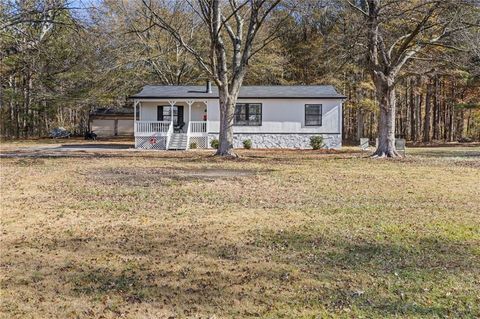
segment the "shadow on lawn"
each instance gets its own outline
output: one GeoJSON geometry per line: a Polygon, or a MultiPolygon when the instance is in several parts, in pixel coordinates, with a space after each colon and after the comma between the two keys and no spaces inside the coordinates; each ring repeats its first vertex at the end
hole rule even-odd
{"type": "MultiPolygon", "coordinates": [[[[176,313],[189,316],[199,313],[244,316],[255,314],[259,316],[276,315],[277,309],[322,309],[331,313],[344,314],[345,309],[355,309],[361,314],[382,316],[474,316],[478,308],[468,308],[464,301],[431,295],[436,301],[429,304],[424,298],[429,292],[418,292],[426,285],[440,291],[447,275],[459,280],[479,272],[480,260],[472,252],[474,247],[468,244],[455,243],[429,238],[408,244],[392,244],[385,242],[371,242],[358,238],[344,239],[310,235],[295,230],[257,235],[251,240],[240,242],[229,242],[217,232],[207,231],[205,227],[159,228],[155,229],[122,225],[99,230],[91,237],[76,237],[32,238],[31,242],[23,243],[29,251],[38,251],[38,256],[16,256],[13,266],[25,277],[45,267],[54,268],[40,279],[63,288],[59,293],[74,297],[87,296],[93,300],[114,295],[120,297],[125,304],[151,303],[160,304],[176,313]],[[65,265],[53,265],[47,261],[49,255],[54,261],[59,255],[69,262],[65,265]],[[358,287],[366,282],[376,283],[358,287]]],[[[13,277],[1,286],[18,285],[13,277]]]]}
{"type": "Polygon", "coordinates": [[[464,158],[468,159],[469,158],[473,159],[478,158],[480,161],[480,147],[469,149],[462,149],[458,150],[453,148],[445,149],[437,149],[433,148],[429,149],[412,149],[411,155],[418,156],[430,158],[464,158]]]}
{"type": "MultiPolygon", "coordinates": [[[[333,268],[356,270],[367,267],[380,273],[388,273],[398,270],[424,270],[433,271],[437,270],[444,271],[480,271],[480,257],[474,253],[478,243],[450,241],[440,238],[428,237],[417,240],[409,240],[392,242],[391,238],[385,238],[379,242],[372,239],[328,237],[309,231],[305,232],[292,230],[277,232],[268,232],[257,236],[256,246],[264,247],[276,254],[288,256],[287,252],[303,255],[319,253],[323,258],[322,263],[333,268]]],[[[310,262],[306,256],[305,262],[310,262]]]]}
{"type": "MultiPolygon", "coordinates": [[[[480,315],[480,306],[474,302],[475,291],[469,281],[480,276],[480,256],[475,251],[478,243],[469,242],[462,243],[431,237],[405,242],[393,242],[388,238],[378,241],[359,238],[329,238],[308,232],[292,230],[268,233],[257,236],[256,246],[266,248],[270,253],[271,258],[283,263],[291,263],[305,272],[326,275],[334,284],[333,289],[329,289],[328,298],[331,302],[322,304],[328,309],[334,311],[340,308],[356,308],[368,315],[375,313],[380,317],[387,315],[401,315],[421,317],[427,316],[442,317],[448,316],[459,317],[474,317],[480,315]],[[471,297],[464,300],[447,297],[450,291],[455,290],[466,284],[471,297]],[[374,286],[363,284],[364,280],[377,282],[374,286]],[[452,278],[455,282],[453,287],[446,287],[452,278]],[[360,284],[359,289],[352,289],[360,284]]],[[[314,303],[318,295],[304,296],[304,300],[314,303]]]]}

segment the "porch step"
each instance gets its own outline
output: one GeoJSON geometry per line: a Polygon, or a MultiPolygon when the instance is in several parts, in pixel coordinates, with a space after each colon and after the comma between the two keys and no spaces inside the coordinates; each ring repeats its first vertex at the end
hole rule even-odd
{"type": "Polygon", "coordinates": [[[186,150],[187,148],[188,137],[187,134],[183,133],[175,133],[171,135],[170,141],[168,146],[168,150],[186,150]]]}

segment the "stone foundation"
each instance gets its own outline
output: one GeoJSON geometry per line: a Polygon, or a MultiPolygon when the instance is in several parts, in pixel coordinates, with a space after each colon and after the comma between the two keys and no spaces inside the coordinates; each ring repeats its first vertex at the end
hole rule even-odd
{"type": "MultiPolygon", "coordinates": [[[[237,133],[234,136],[234,148],[243,148],[243,141],[249,139],[252,141],[252,148],[276,148],[311,149],[310,142],[310,137],[320,135],[324,137],[325,148],[333,149],[337,149],[341,148],[342,144],[341,134],[297,134],[293,133],[289,134],[259,134],[237,133]]],[[[218,138],[218,134],[209,134],[209,146],[211,139],[218,138]]]]}

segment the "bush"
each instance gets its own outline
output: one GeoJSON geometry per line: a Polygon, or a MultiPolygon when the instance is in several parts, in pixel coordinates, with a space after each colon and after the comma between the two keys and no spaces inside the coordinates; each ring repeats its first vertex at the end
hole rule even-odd
{"type": "Polygon", "coordinates": [[[243,142],[243,147],[246,149],[251,149],[252,145],[252,141],[249,139],[245,140],[243,142]]]}
{"type": "Polygon", "coordinates": [[[191,144],[190,142],[190,149],[197,149],[197,143],[196,142],[192,142],[191,144]]]}
{"type": "Polygon", "coordinates": [[[215,139],[211,140],[210,144],[212,148],[217,149],[219,148],[219,141],[218,139],[215,139]]]}
{"type": "Polygon", "coordinates": [[[323,137],[321,136],[312,136],[310,139],[310,143],[311,147],[315,150],[321,149],[324,145],[323,137]]]}

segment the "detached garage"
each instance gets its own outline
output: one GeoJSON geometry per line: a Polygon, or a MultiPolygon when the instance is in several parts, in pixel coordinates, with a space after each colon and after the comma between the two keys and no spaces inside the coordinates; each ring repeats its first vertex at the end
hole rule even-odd
{"type": "Polygon", "coordinates": [[[90,113],[89,120],[90,130],[92,131],[100,137],[129,136],[134,136],[134,122],[133,109],[127,108],[121,108],[117,109],[109,108],[100,108],[90,113]]]}

